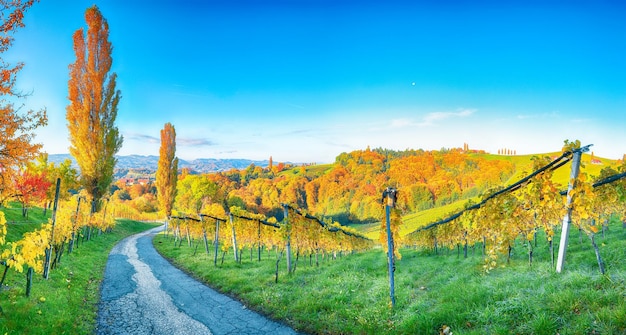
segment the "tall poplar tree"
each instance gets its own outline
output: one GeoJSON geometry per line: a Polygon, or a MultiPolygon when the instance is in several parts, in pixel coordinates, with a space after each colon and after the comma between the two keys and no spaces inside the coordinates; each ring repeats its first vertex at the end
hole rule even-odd
{"type": "Polygon", "coordinates": [[[160,133],[161,139],[160,153],[156,175],[156,185],[160,210],[164,212],[168,219],[171,217],[172,209],[176,194],[178,170],[178,158],[175,157],[176,145],[176,134],[174,126],[170,123],[166,123],[160,133]]]}
{"type": "Polygon", "coordinates": [[[87,26],[86,37],[82,27],[73,34],[74,49],[76,56],[76,61],[69,66],[70,73],[69,86],[69,104],[66,115],[71,143],[70,152],[80,166],[81,184],[92,198],[92,212],[97,211],[99,201],[106,193],[112,181],[114,167],[116,163],[115,155],[121,147],[123,139],[115,125],[119,101],[121,97],[120,91],[116,89],[116,73],[110,73],[112,62],[112,46],[108,39],[109,31],[108,23],[99,10],[96,5],[86,10],[85,15],[87,26]]]}

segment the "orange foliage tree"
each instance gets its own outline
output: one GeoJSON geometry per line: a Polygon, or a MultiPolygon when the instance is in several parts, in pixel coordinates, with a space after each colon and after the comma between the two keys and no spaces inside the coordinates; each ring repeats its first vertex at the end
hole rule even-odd
{"type": "Polygon", "coordinates": [[[16,196],[22,204],[22,213],[23,217],[28,217],[28,206],[32,204],[32,202],[39,201],[43,201],[46,197],[46,193],[51,184],[47,179],[45,173],[39,174],[32,173],[26,169],[16,178],[15,183],[16,196]]]}
{"type": "Polygon", "coordinates": [[[105,194],[112,181],[114,167],[116,162],[115,155],[121,147],[123,139],[115,125],[118,105],[121,96],[120,91],[116,89],[116,73],[109,73],[112,63],[112,44],[108,41],[109,29],[108,24],[96,5],[86,10],[85,17],[88,26],[86,37],[82,28],[77,30],[73,36],[76,61],[70,65],[69,94],[70,103],[66,114],[71,143],[70,152],[76,160],[81,170],[81,183],[92,198],[92,212],[96,211],[100,200],[105,194]]]}
{"type": "Polygon", "coordinates": [[[45,213],[54,200],[56,189],[56,181],[59,177],[62,180],[60,186],[59,199],[63,200],[67,200],[72,194],[71,190],[75,190],[78,186],[78,172],[71,166],[72,164],[71,160],[67,159],[57,166],[54,162],[48,162],[48,153],[41,153],[35,160],[28,163],[26,169],[32,173],[45,175],[49,184],[48,190],[46,192],[44,207],[44,213],[45,213]]]}
{"type": "Polygon", "coordinates": [[[31,110],[24,113],[19,113],[20,108],[14,108],[14,102],[27,96],[15,89],[16,76],[23,67],[25,63],[9,64],[1,56],[5,52],[12,46],[15,32],[24,26],[23,20],[25,12],[33,5],[34,0],[26,1],[14,0],[10,1],[0,0],[0,15],[1,19],[0,28],[0,172],[0,203],[6,200],[11,194],[13,178],[17,172],[17,167],[35,158],[42,145],[32,143],[35,129],[47,124],[47,118],[45,109],[36,112],[31,110]]]}

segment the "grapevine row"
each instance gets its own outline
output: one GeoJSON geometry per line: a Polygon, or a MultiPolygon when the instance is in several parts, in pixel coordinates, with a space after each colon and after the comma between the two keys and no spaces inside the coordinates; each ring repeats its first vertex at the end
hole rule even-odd
{"type": "MultiPolygon", "coordinates": [[[[532,242],[539,230],[544,230],[554,264],[553,237],[568,209],[571,210],[571,220],[580,231],[588,235],[596,251],[600,272],[604,271],[599,251],[594,239],[594,236],[614,212],[626,217],[626,207],[623,201],[626,189],[625,172],[617,173],[613,169],[605,168],[596,182],[591,182],[586,173],[580,173],[574,182],[575,188],[569,193],[572,200],[569,209],[562,196],[565,192],[559,191],[560,185],[554,183],[551,178],[553,171],[564,164],[564,159],[571,156],[572,150],[565,152],[558,158],[541,167],[549,158],[538,159],[534,160],[536,171],[508,187],[496,190],[476,204],[468,202],[465,209],[446,218],[420,228],[407,235],[406,240],[408,245],[435,248],[441,246],[454,247],[462,244],[466,251],[468,245],[482,243],[486,256],[485,269],[489,270],[496,266],[499,254],[510,254],[513,241],[520,237],[527,242],[529,261],[532,265],[532,242]]],[[[619,169],[626,170],[626,164],[619,169]]]]}
{"type": "Polygon", "coordinates": [[[32,272],[43,274],[46,278],[48,269],[54,269],[61,261],[64,252],[70,253],[82,242],[91,239],[93,233],[107,231],[115,226],[115,217],[121,212],[117,205],[105,204],[105,210],[91,214],[90,206],[81,205],[82,197],[73,197],[60,203],[56,211],[47,223],[41,225],[38,229],[23,234],[21,240],[6,242],[7,224],[4,213],[0,212],[0,264],[5,266],[0,282],[0,286],[4,283],[9,269],[21,273],[27,270],[27,295],[29,292],[32,272]]]}
{"type": "Polygon", "coordinates": [[[259,261],[261,257],[261,249],[274,250],[280,255],[287,252],[288,264],[293,253],[297,259],[302,255],[315,256],[317,262],[320,253],[331,254],[335,257],[339,253],[366,250],[372,248],[374,242],[352,229],[342,226],[335,222],[322,220],[290,205],[284,204],[285,217],[280,223],[273,217],[268,218],[263,215],[249,212],[235,206],[231,207],[229,213],[225,213],[219,206],[210,206],[203,212],[194,217],[186,215],[170,217],[168,230],[173,232],[176,241],[181,245],[185,239],[188,245],[192,247],[193,241],[203,241],[205,252],[210,255],[210,249],[214,249],[213,263],[217,266],[218,250],[222,250],[222,261],[227,251],[232,250],[235,260],[241,262],[241,253],[243,249],[250,249],[252,259],[252,250],[257,248],[259,261]],[[213,244],[213,248],[209,248],[209,244],[213,244]]]}

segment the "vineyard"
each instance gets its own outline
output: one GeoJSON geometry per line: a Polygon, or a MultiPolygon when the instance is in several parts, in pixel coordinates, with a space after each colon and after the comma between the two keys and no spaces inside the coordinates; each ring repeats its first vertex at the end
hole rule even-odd
{"type": "MultiPolygon", "coordinates": [[[[415,254],[449,254],[453,249],[458,258],[482,258],[482,273],[490,273],[501,267],[520,267],[510,264],[524,252],[529,272],[534,267],[554,273],[556,252],[565,254],[563,245],[555,246],[554,241],[558,236],[571,235],[561,230],[564,221],[575,226],[580,245],[584,245],[583,236],[588,237],[591,249],[586,252],[594,255],[597,273],[608,274],[623,287],[623,256],[615,256],[615,250],[603,251],[606,244],[604,236],[615,230],[622,231],[621,221],[626,215],[625,190],[625,166],[603,168],[598,176],[592,177],[584,170],[574,173],[574,166],[580,165],[580,156],[585,149],[578,143],[568,143],[559,157],[534,157],[532,171],[507,186],[493,187],[477,198],[468,200],[462,208],[429,223],[424,221],[420,227],[401,235],[402,213],[406,208],[405,198],[399,197],[399,203],[391,212],[391,229],[395,248],[392,272],[411,273],[400,260],[403,253],[413,258],[415,254]],[[567,165],[572,166],[571,179],[566,186],[554,181],[554,173],[567,165]]],[[[223,269],[225,276],[238,276],[224,259],[226,253],[232,252],[239,271],[268,271],[262,269],[261,255],[267,253],[267,259],[273,253],[273,282],[277,285],[292,285],[300,275],[294,275],[297,264],[309,265],[301,280],[309,281],[312,269],[319,268],[319,258],[334,260],[347,254],[346,262],[350,262],[361,253],[369,256],[376,244],[353,228],[344,227],[328,218],[318,218],[291,204],[280,203],[277,207],[282,209],[281,217],[250,212],[233,205],[228,214],[218,205],[204,207],[197,217],[177,216],[170,220],[169,231],[177,249],[185,242],[195,257],[201,244],[207,257],[211,257],[216,270],[211,271],[198,259],[191,260],[182,253],[161,245],[163,251],[186,261],[178,264],[183,267],[190,266],[212,278],[211,283],[221,283],[225,281],[218,273],[223,269]],[[292,275],[284,278],[285,284],[279,283],[279,263],[283,257],[287,257],[286,272],[292,275]],[[251,252],[247,265],[241,264],[244,250],[251,252]]],[[[384,206],[379,200],[379,218],[383,225],[379,230],[380,242],[386,252],[386,237],[383,218],[384,206]]],[[[380,291],[375,294],[383,302],[389,300],[380,295],[385,292],[378,279],[374,279],[380,291]]],[[[625,329],[624,320],[618,319],[618,329],[625,329]]],[[[284,191],[268,189],[280,198],[284,191]]],[[[398,286],[399,292],[406,291],[407,287],[398,286]]],[[[234,293],[243,291],[227,286],[234,293]]],[[[414,287],[401,278],[399,282],[414,287]]],[[[266,213],[281,213],[277,209],[266,213]]]]}
{"type": "MultiPolygon", "coordinates": [[[[4,284],[0,293],[0,333],[5,334],[93,334],[96,321],[97,306],[100,299],[100,285],[110,249],[122,238],[151,228],[156,225],[124,220],[119,220],[112,232],[100,234],[95,233],[89,241],[80,238],[71,253],[67,253],[67,243],[63,255],[50,272],[47,280],[41,274],[32,276],[32,286],[30,290],[30,296],[26,296],[26,288],[25,281],[28,270],[24,269],[22,273],[10,269],[5,273],[4,284]]],[[[30,222],[13,223],[13,212],[19,209],[10,206],[2,209],[9,221],[7,240],[12,240],[16,236],[36,230],[41,224],[35,221],[41,217],[41,209],[32,209],[30,222]]]]}
{"type": "MultiPolygon", "coordinates": [[[[58,165],[48,161],[38,130],[48,125],[49,114],[45,107],[34,111],[26,100],[33,88],[21,86],[38,80],[18,78],[27,58],[12,50],[17,35],[27,46],[34,33],[16,34],[27,24],[26,13],[39,0],[2,1],[0,60],[0,334],[93,333],[104,268],[110,249],[122,238],[164,223],[164,233],[153,239],[156,248],[178,266],[255,309],[306,333],[411,334],[626,334],[626,154],[620,161],[595,157],[591,146],[565,140],[561,152],[519,157],[515,149],[499,149],[497,155],[468,147],[435,150],[370,148],[340,153],[332,164],[296,164],[267,160],[268,164],[199,175],[190,165],[179,170],[175,126],[167,121],[162,128],[157,169],[145,168],[133,178],[116,178],[117,155],[124,144],[123,131],[133,140],[154,142],[154,136],[119,130],[116,121],[122,93],[118,88],[108,22],[96,4],[84,10],[84,25],[63,39],[71,41],[74,58],[68,69],[65,115],[71,157],[58,165]]],[[[423,115],[423,120],[400,120],[400,127],[442,124],[452,118],[475,116],[473,108],[457,112],[439,112],[423,115]]],[[[207,138],[185,138],[182,143],[195,147],[216,144],[207,138]]],[[[168,106],[169,96],[179,96],[186,85],[176,85],[176,92],[158,97],[158,107],[168,106]]],[[[223,98],[232,94],[202,93],[193,97],[223,98]]],[[[231,97],[236,100],[254,92],[243,89],[231,97]]],[[[66,15],[67,8],[38,17],[66,15]]],[[[38,29],[45,34],[66,29],[38,29]]],[[[153,120],[137,123],[152,127],[153,120]]],[[[126,36],[114,28],[116,38],[126,36]]],[[[198,39],[185,46],[197,47],[198,39]]],[[[215,123],[209,128],[226,129],[215,123]]],[[[49,116],[56,123],[56,111],[49,116]]]]}
{"type": "Polygon", "coordinates": [[[390,308],[386,255],[378,249],[346,255],[335,259],[331,257],[321,258],[318,266],[309,259],[300,258],[296,272],[288,275],[285,263],[281,264],[279,281],[275,283],[276,255],[263,252],[262,260],[258,261],[255,248],[253,261],[248,256],[248,250],[244,249],[245,257],[240,264],[230,257],[216,267],[212,256],[194,252],[194,247],[173,245],[171,236],[157,236],[154,240],[155,247],[175,264],[218,290],[245,302],[246,306],[287,324],[304,333],[319,334],[438,334],[445,324],[456,334],[507,334],[512,331],[521,334],[553,334],[622,333],[626,327],[624,294],[626,287],[623,265],[626,231],[618,220],[609,221],[604,237],[598,235],[609,275],[599,275],[592,246],[586,241],[578,242],[578,232],[572,232],[567,271],[559,275],[551,265],[544,236],[540,231],[537,235],[538,247],[535,252],[533,267],[528,266],[525,245],[518,240],[512,246],[511,261],[485,274],[480,244],[468,250],[468,257],[464,258],[462,250],[443,248],[436,255],[433,250],[401,249],[403,259],[396,264],[396,307],[390,308]]]}
{"type": "Polygon", "coordinates": [[[226,254],[231,249],[236,262],[241,262],[243,249],[250,249],[250,260],[253,260],[253,250],[257,249],[257,258],[261,260],[262,249],[275,251],[277,255],[276,272],[276,281],[278,281],[278,264],[284,253],[286,257],[288,273],[295,271],[295,263],[292,269],[292,257],[295,253],[296,261],[301,257],[315,258],[315,263],[319,265],[319,257],[335,257],[339,254],[371,249],[375,243],[353,229],[342,226],[335,222],[325,222],[289,205],[283,205],[285,219],[279,225],[275,218],[267,218],[262,215],[250,213],[237,207],[232,207],[227,215],[220,206],[212,206],[208,213],[200,213],[197,218],[187,216],[181,217],[173,217],[169,222],[168,228],[173,232],[174,242],[180,245],[185,241],[190,248],[195,240],[195,253],[201,240],[205,254],[210,254],[209,239],[214,249],[213,265],[218,265],[218,254],[221,250],[221,265],[226,254]],[[213,233],[214,238],[207,237],[213,233]]]}
{"type": "MultiPolygon", "coordinates": [[[[506,254],[510,257],[511,243],[520,237],[527,244],[529,264],[533,259],[533,243],[539,230],[543,231],[547,239],[553,266],[554,262],[553,238],[563,223],[572,223],[583,233],[589,237],[596,253],[600,272],[604,274],[605,270],[598,247],[595,241],[595,234],[603,230],[613,214],[626,219],[626,207],[623,200],[626,193],[624,166],[621,174],[611,168],[603,169],[595,182],[585,173],[578,173],[581,151],[585,150],[577,143],[565,148],[562,155],[552,161],[547,158],[534,160],[535,171],[509,186],[495,189],[485,195],[479,203],[467,202],[465,209],[444,219],[424,226],[408,234],[404,240],[409,244],[436,249],[441,246],[452,248],[462,245],[466,256],[468,246],[481,242],[483,246],[483,254],[487,254],[485,270],[494,269],[499,254],[506,254]],[[568,189],[564,191],[553,181],[552,174],[577,154],[579,160],[573,164],[571,178],[568,189]]],[[[566,247],[562,244],[561,249],[566,247]]]]}
{"type": "MultiPolygon", "coordinates": [[[[533,260],[533,242],[540,231],[544,234],[549,246],[550,254],[554,254],[553,240],[563,221],[571,222],[583,233],[589,237],[597,255],[600,272],[604,273],[600,252],[594,239],[595,234],[602,231],[612,215],[626,217],[626,207],[623,200],[626,192],[624,166],[619,167],[621,172],[609,167],[602,169],[594,181],[585,171],[573,174],[567,185],[561,185],[554,181],[553,174],[568,163],[572,166],[580,164],[580,157],[586,148],[581,148],[579,143],[566,143],[563,153],[554,159],[547,156],[533,158],[533,171],[508,186],[498,186],[487,189],[483,195],[467,201],[462,209],[432,223],[424,223],[417,229],[402,234],[402,213],[407,210],[407,197],[400,197],[397,206],[392,213],[391,228],[394,232],[395,246],[402,247],[438,249],[462,247],[466,256],[468,248],[480,244],[485,260],[485,270],[489,271],[497,265],[500,254],[510,258],[511,246],[515,240],[522,239],[527,247],[529,265],[533,260]],[[571,161],[576,155],[579,159],[574,165],[571,161]]],[[[304,191],[310,184],[297,184],[297,177],[292,177],[296,182],[286,179],[287,187],[279,188],[280,183],[266,183],[265,193],[273,194],[274,206],[261,200],[266,215],[245,210],[241,207],[256,208],[248,205],[232,206],[228,214],[214,197],[204,198],[202,194],[196,196],[203,201],[202,210],[194,216],[175,216],[170,222],[170,227],[179,243],[185,238],[191,247],[192,240],[203,240],[205,252],[209,253],[209,240],[214,244],[214,264],[217,264],[218,244],[223,255],[232,248],[235,260],[239,260],[241,249],[257,247],[259,256],[262,248],[286,253],[290,270],[290,258],[293,253],[297,259],[300,255],[317,256],[321,253],[342,253],[365,250],[374,246],[374,242],[354,228],[345,227],[332,220],[332,216],[319,218],[295,206],[305,203],[314,208],[304,191]],[[278,203],[282,199],[292,199],[291,203],[278,203]],[[294,184],[301,188],[289,189],[294,184]]],[[[382,203],[378,200],[378,220],[383,223],[383,229],[378,229],[381,245],[386,246],[382,203]]],[[[231,190],[231,194],[240,195],[243,188],[231,190]]],[[[177,204],[181,205],[184,194],[179,194],[177,204]]],[[[399,188],[399,195],[405,191],[399,188]]]]}
{"type": "MultiPolygon", "coordinates": [[[[262,285],[277,288],[303,283],[324,282],[319,276],[337,277],[337,271],[348,274],[365,268],[373,277],[353,277],[372,282],[374,286],[368,290],[371,300],[364,302],[354,295],[363,286],[341,276],[340,282],[330,284],[346,302],[354,300],[356,304],[371,304],[390,320],[397,318],[403,308],[413,308],[407,300],[407,290],[413,294],[436,284],[416,285],[424,275],[432,276],[420,267],[453,266],[437,264],[442,260],[427,260],[427,255],[455,255],[453,263],[467,258],[471,264],[480,264],[480,273],[490,276],[501,267],[509,267],[524,272],[554,273],[556,253],[562,248],[552,242],[561,234],[561,225],[571,207],[570,220],[576,229],[570,236],[580,241],[572,246],[575,259],[566,261],[574,270],[580,267],[580,252],[594,256],[595,266],[584,256],[585,268],[609,275],[618,287],[623,284],[623,255],[607,247],[607,243],[618,245],[623,241],[621,223],[624,213],[624,166],[606,167],[594,178],[588,174],[584,166],[569,188],[555,181],[554,174],[570,165],[577,147],[568,148],[558,157],[534,158],[532,170],[506,186],[490,188],[481,196],[473,197],[460,206],[456,202],[442,207],[451,210],[448,214],[440,208],[424,210],[439,214],[424,214],[418,226],[403,226],[408,213],[407,198],[401,196],[404,188],[398,186],[398,204],[389,211],[394,250],[393,270],[397,273],[397,306],[389,307],[387,262],[381,257],[387,250],[386,244],[384,203],[377,199],[378,217],[378,241],[368,238],[372,233],[362,234],[359,225],[345,226],[333,220],[332,216],[318,216],[297,205],[312,204],[306,196],[307,183],[297,182],[301,176],[288,174],[272,179],[249,179],[247,186],[263,181],[267,188],[265,192],[273,201],[266,201],[261,193],[254,207],[236,195],[246,196],[249,191],[235,187],[228,175],[186,176],[181,179],[173,216],[168,220],[166,234],[158,245],[166,253],[174,253],[186,261],[178,264],[184,268],[192,264],[197,271],[208,271],[213,283],[221,283],[225,276],[235,278],[259,271],[262,285]],[[189,181],[190,190],[205,189],[192,195],[184,190],[189,181]],[[196,182],[211,181],[198,189],[196,182]],[[211,183],[219,179],[225,184],[211,183]],[[225,211],[225,202],[232,205],[225,211]],[[415,280],[407,282],[407,275],[415,280]]],[[[63,260],[114,228],[117,218],[155,220],[158,214],[153,212],[140,212],[131,200],[124,201],[115,195],[102,201],[100,211],[93,213],[87,195],[81,193],[60,200],[44,214],[32,209],[30,215],[36,220],[46,220],[45,224],[21,224],[24,212],[15,202],[7,215],[0,214],[2,229],[3,285],[9,276],[17,284],[14,273],[27,273],[23,294],[31,295],[33,275],[52,276],[63,260]]],[[[356,332],[386,328],[370,318],[356,332]]],[[[281,313],[261,304],[258,308],[282,319],[281,313]]],[[[243,284],[238,281],[235,286],[224,289],[238,295],[243,284]]],[[[617,329],[624,328],[618,320],[617,329]]],[[[468,273],[477,271],[469,266],[468,273]]],[[[302,329],[310,329],[298,323],[302,329]]]]}
{"type": "Polygon", "coordinates": [[[57,207],[54,211],[44,211],[43,214],[36,215],[31,219],[24,221],[23,208],[17,208],[15,203],[0,212],[0,264],[4,266],[0,281],[0,285],[3,285],[10,269],[18,273],[27,272],[26,294],[29,294],[33,273],[40,274],[47,278],[49,271],[54,269],[61,261],[65,254],[71,254],[78,246],[90,241],[96,235],[101,235],[112,230],[118,220],[129,219],[133,220],[152,221],[156,220],[156,216],[152,213],[140,213],[134,208],[122,203],[106,201],[102,211],[92,214],[90,205],[86,203],[84,196],[78,195],[58,202],[57,207]],[[6,213],[11,213],[8,218],[6,213]]]}

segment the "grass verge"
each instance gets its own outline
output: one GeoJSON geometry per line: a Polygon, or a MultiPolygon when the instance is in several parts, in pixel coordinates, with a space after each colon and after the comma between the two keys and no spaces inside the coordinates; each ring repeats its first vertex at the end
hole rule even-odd
{"type": "Polygon", "coordinates": [[[42,208],[36,207],[28,209],[28,216],[24,217],[22,214],[21,204],[15,202],[11,202],[5,207],[0,207],[0,210],[4,213],[8,226],[6,239],[9,241],[15,241],[21,239],[23,234],[40,228],[42,223],[47,223],[49,218],[51,218],[52,210],[44,211],[42,208]]]}
{"type": "MultiPolygon", "coordinates": [[[[155,224],[124,220],[120,220],[112,232],[93,236],[91,240],[79,244],[71,254],[64,254],[59,265],[51,271],[48,280],[43,279],[41,275],[34,274],[30,298],[25,296],[26,274],[9,270],[5,284],[0,293],[0,306],[2,310],[0,317],[0,334],[94,334],[97,306],[100,296],[100,287],[109,251],[121,238],[152,228],[155,224]]],[[[9,231],[14,227],[9,226],[9,231]]]]}
{"type": "Polygon", "coordinates": [[[201,248],[176,246],[171,238],[159,234],[154,241],[157,249],[176,264],[211,286],[244,302],[248,307],[288,324],[299,331],[314,334],[439,334],[445,325],[455,334],[624,334],[626,330],[626,229],[615,221],[604,238],[597,236],[608,271],[607,275],[599,274],[594,252],[586,236],[579,243],[578,230],[571,233],[565,272],[558,275],[552,268],[546,243],[541,241],[535,249],[533,266],[529,266],[526,246],[515,244],[511,264],[501,259],[501,266],[487,274],[482,271],[483,260],[480,246],[470,250],[468,259],[456,250],[440,251],[439,255],[433,255],[431,251],[403,250],[403,259],[396,264],[396,308],[390,309],[386,258],[381,250],[343,256],[335,260],[327,257],[316,267],[314,258],[300,257],[295,273],[287,275],[284,257],[280,262],[279,281],[275,283],[276,254],[265,251],[261,263],[245,251],[243,263],[235,263],[230,253],[223,264],[213,265],[213,255],[204,255],[201,248]]]}

